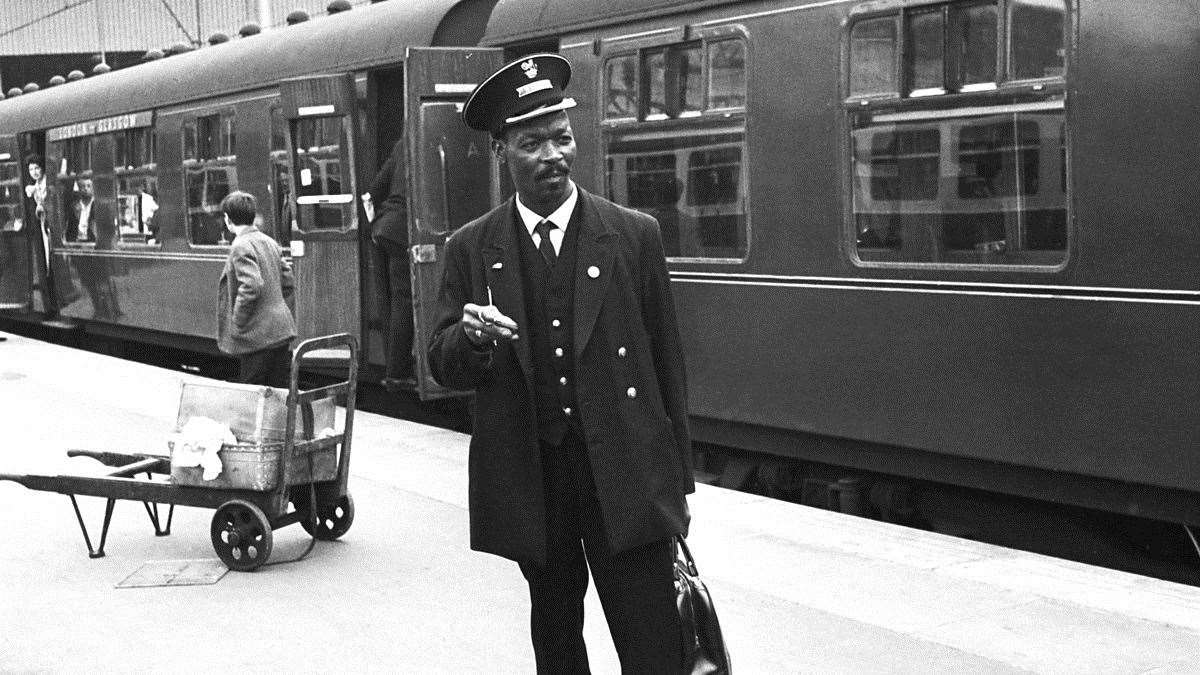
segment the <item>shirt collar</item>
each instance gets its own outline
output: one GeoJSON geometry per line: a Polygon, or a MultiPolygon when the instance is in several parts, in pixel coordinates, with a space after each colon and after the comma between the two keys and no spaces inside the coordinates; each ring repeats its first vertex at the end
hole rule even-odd
{"type": "MultiPolygon", "coordinates": [[[[571,192],[562,205],[544,219],[552,222],[565,233],[578,198],[578,188],[571,180],[570,184],[571,192]]],[[[534,232],[536,225],[542,221],[543,217],[534,212],[522,203],[520,196],[516,195],[516,203],[518,212],[527,231],[532,236],[534,232]]]]}

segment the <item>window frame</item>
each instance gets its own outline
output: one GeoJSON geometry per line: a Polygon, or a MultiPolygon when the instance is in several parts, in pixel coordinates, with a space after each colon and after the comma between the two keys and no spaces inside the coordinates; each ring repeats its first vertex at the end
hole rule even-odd
{"type": "Polygon", "coordinates": [[[119,241],[123,247],[129,245],[147,248],[162,248],[162,237],[156,237],[153,242],[149,241],[148,220],[142,216],[140,202],[138,208],[139,232],[135,235],[121,231],[121,220],[122,198],[121,181],[126,180],[152,180],[156,188],[151,196],[158,205],[156,211],[162,207],[158,190],[158,146],[156,128],[152,123],[150,126],[141,127],[115,132],[114,137],[113,177],[115,194],[114,205],[116,212],[119,241]],[[121,164],[120,138],[143,132],[145,136],[140,165],[121,164]]]}
{"type": "MultiPolygon", "coordinates": [[[[716,26],[686,26],[658,32],[651,36],[614,37],[603,41],[599,61],[596,91],[600,103],[598,113],[602,150],[598,155],[598,174],[603,182],[605,194],[610,194],[609,175],[610,147],[644,134],[653,134],[667,137],[686,138],[697,134],[718,136],[732,134],[740,135],[741,166],[738,178],[744,210],[739,236],[742,241],[740,255],[716,257],[667,255],[669,263],[736,265],[747,264],[753,247],[748,121],[753,59],[753,45],[748,30],[742,24],[726,24],[716,26]],[[700,71],[698,96],[701,107],[700,111],[676,116],[668,115],[649,117],[648,87],[650,78],[644,73],[645,54],[661,51],[666,53],[670,72],[671,54],[690,46],[699,46],[700,71]],[[739,106],[711,106],[710,88],[712,82],[709,59],[711,45],[732,40],[740,41],[744,62],[744,104],[739,106]],[[610,62],[633,55],[636,66],[637,111],[634,117],[608,117],[608,69],[610,62]]],[[[690,173],[690,152],[677,151],[683,165],[676,165],[676,172],[690,173]]],[[[668,82],[664,92],[668,100],[678,97],[678,90],[668,82]]],[[[686,199],[687,188],[680,191],[680,199],[686,199]]]]}
{"type": "MultiPolygon", "coordinates": [[[[190,201],[191,188],[189,174],[206,172],[211,169],[233,169],[235,183],[229,191],[240,189],[240,180],[237,175],[238,166],[237,129],[237,111],[234,105],[223,105],[218,107],[195,110],[184,116],[180,128],[180,167],[182,187],[181,193],[186,239],[189,247],[205,249],[225,249],[231,244],[232,238],[223,227],[216,243],[197,243],[193,234],[192,223],[192,209],[190,201]],[[215,121],[216,137],[213,143],[217,151],[210,157],[203,156],[200,136],[201,120],[215,121]],[[188,157],[189,134],[193,141],[194,157],[188,157]],[[233,132],[227,134],[227,128],[233,132]]],[[[219,212],[219,205],[216,211],[206,210],[205,214],[219,212]]]]}
{"type": "MultiPolygon", "coordinates": [[[[93,190],[97,173],[94,168],[96,151],[95,145],[101,134],[91,133],[47,142],[47,166],[51,157],[57,160],[54,175],[47,174],[47,203],[54,199],[54,206],[46,208],[47,218],[52,229],[57,230],[55,245],[75,249],[96,249],[96,241],[69,240],[66,234],[67,228],[71,227],[68,197],[62,186],[68,181],[77,186],[78,181],[86,179],[93,181],[93,190]],[[72,166],[67,160],[68,156],[67,150],[86,146],[87,165],[72,166]]],[[[100,198],[94,194],[93,199],[100,198]]]]}
{"type": "MultiPolygon", "coordinates": [[[[844,224],[841,243],[852,264],[861,268],[942,269],[998,272],[1014,271],[1051,273],[1061,271],[1070,263],[1077,238],[1073,217],[1074,186],[1071,165],[1071,129],[1067,96],[1067,80],[1070,76],[1076,48],[1077,4],[1072,0],[1064,0],[1063,53],[1063,72],[1059,75],[1020,79],[1010,78],[1012,38],[1009,21],[1012,5],[1020,0],[893,0],[853,9],[843,22],[841,34],[842,75],[840,84],[844,111],[841,122],[843,167],[844,224]],[[1039,260],[1049,257],[1046,251],[1020,249],[1022,260],[1000,263],[945,260],[866,260],[859,255],[855,202],[855,162],[854,136],[856,115],[908,116],[947,119],[972,116],[957,111],[994,108],[1007,115],[1006,105],[1015,116],[1024,104],[1031,104],[1035,109],[1039,102],[1046,103],[1046,109],[1061,109],[1063,117],[1060,148],[1047,148],[1047,151],[1062,152],[1062,169],[1066,174],[1063,199],[1066,228],[1064,248],[1050,261],[1039,260]],[[951,33],[952,13],[944,10],[952,5],[958,8],[989,4],[996,6],[996,86],[951,90],[944,93],[915,96],[910,95],[906,64],[908,53],[906,18],[911,12],[941,6],[947,17],[944,33],[951,33]],[[853,68],[850,37],[855,26],[862,21],[891,17],[895,22],[896,41],[892,68],[896,91],[852,94],[850,88],[853,68]]],[[[952,46],[946,42],[943,51],[943,84],[949,83],[952,46]]]]}

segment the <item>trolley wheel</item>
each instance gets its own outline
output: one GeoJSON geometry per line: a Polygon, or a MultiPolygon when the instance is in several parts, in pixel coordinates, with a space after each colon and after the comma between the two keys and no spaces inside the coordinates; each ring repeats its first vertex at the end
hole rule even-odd
{"type": "Polygon", "coordinates": [[[273,540],[271,525],[263,511],[253,503],[241,500],[232,500],[220,506],[213,517],[210,530],[212,543],[219,557],[233,571],[253,571],[265,563],[269,557],[272,550],[273,540]]]}
{"type": "Polygon", "coordinates": [[[354,519],[354,503],[352,497],[347,493],[332,504],[321,504],[317,510],[318,521],[314,530],[314,526],[310,519],[305,519],[300,521],[303,528],[314,538],[325,541],[330,541],[338,539],[348,531],[354,519]]]}

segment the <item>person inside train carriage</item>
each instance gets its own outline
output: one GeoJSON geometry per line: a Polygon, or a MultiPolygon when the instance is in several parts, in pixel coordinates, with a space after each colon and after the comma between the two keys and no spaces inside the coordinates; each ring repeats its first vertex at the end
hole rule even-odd
{"type": "Polygon", "coordinates": [[[297,335],[295,323],[286,301],[294,289],[292,270],[278,243],[257,228],[257,199],[247,192],[233,191],[224,197],[220,204],[226,227],[234,236],[220,280],[217,306],[218,346],[222,352],[239,358],[239,382],[286,388],[290,383],[291,340],[297,335]]]}
{"type": "Polygon", "coordinates": [[[104,249],[114,248],[118,232],[107,201],[96,198],[94,182],[91,178],[81,178],[74,183],[75,197],[71,206],[71,221],[64,233],[64,240],[72,242],[95,242],[97,248],[104,249]]]}
{"type": "Polygon", "coordinates": [[[378,286],[382,295],[380,308],[387,334],[386,370],[382,385],[390,391],[414,384],[412,345],[414,330],[412,294],[408,252],[408,226],[407,222],[405,142],[402,136],[396,142],[388,158],[377,174],[364,198],[364,207],[372,223],[371,233],[373,262],[378,286]]]}
{"type": "Polygon", "coordinates": [[[25,187],[26,201],[26,213],[33,215],[36,226],[28,230],[28,240],[35,273],[34,283],[42,297],[42,301],[47,313],[53,315],[57,307],[55,300],[51,271],[51,250],[52,234],[46,214],[47,178],[44,169],[44,160],[40,155],[32,153],[25,157],[23,161],[30,181],[25,187]]]}
{"type": "Polygon", "coordinates": [[[552,53],[521,58],[496,71],[473,91],[461,114],[468,127],[491,132],[493,154],[511,175],[517,195],[454,233],[447,242],[435,327],[427,349],[434,378],[443,385],[476,392],[469,464],[471,548],[517,561],[530,589],[532,647],[539,673],[589,673],[582,627],[590,568],[624,673],[670,673],[682,670],[681,628],[672,576],[674,535],[686,532],[690,519],[686,495],[694,491],[682,349],[659,227],[652,217],[589,193],[570,179],[577,148],[567,110],[576,102],[563,94],[572,70],[567,60],[552,53]]]}

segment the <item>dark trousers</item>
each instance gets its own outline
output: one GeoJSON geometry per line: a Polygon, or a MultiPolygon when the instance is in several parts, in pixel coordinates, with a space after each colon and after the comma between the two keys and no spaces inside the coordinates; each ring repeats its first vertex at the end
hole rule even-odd
{"type": "Polygon", "coordinates": [[[262,350],[239,355],[239,382],[285,388],[290,387],[290,377],[291,355],[290,342],[285,342],[278,345],[262,350]]]}
{"type": "Polygon", "coordinates": [[[586,448],[574,433],[568,433],[560,446],[542,445],[547,525],[547,565],[522,564],[521,569],[529,584],[531,601],[531,634],[538,673],[568,674],[589,673],[587,653],[582,634],[585,598],[590,569],[624,673],[668,674],[680,672],[682,659],[681,630],[674,598],[672,546],[669,539],[613,554],[607,544],[586,448]]]}
{"type": "Polygon", "coordinates": [[[386,337],[386,378],[407,378],[413,376],[412,344],[414,329],[412,293],[408,252],[405,246],[389,239],[378,237],[373,240],[376,259],[376,268],[381,274],[377,277],[382,298],[380,310],[384,313],[386,337]]]}

